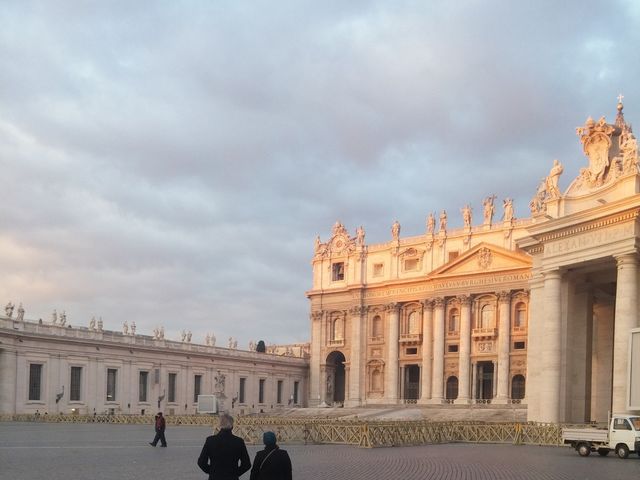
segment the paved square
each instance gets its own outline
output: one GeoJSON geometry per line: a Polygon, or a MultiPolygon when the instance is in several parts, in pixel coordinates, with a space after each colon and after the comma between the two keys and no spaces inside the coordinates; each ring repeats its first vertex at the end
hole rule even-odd
{"type": "MultiPolygon", "coordinates": [[[[576,480],[610,480],[636,478],[640,477],[640,459],[635,454],[623,461],[612,455],[603,459],[596,454],[586,458],[580,457],[571,448],[473,444],[449,444],[417,447],[368,449],[337,445],[287,445],[294,467],[294,480],[334,480],[338,479],[361,480],[487,479],[576,480]]],[[[205,427],[169,426],[167,430],[168,449],[148,446],[154,435],[153,426],[91,424],[0,423],[0,480],[31,480],[36,479],[61,480],[177,480],[206,479],[195,463],[205,438],[212,429],[205,427]]],[[[249,453],[252,459],[260,446],[249,446],[249,453]]]]}

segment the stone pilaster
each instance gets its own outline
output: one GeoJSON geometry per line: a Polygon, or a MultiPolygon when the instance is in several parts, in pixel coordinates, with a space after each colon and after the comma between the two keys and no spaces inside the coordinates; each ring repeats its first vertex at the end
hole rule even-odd
{"type": "Polygon", "coordinates": [[[456,403],[464,404],[468,404],[470,399],[470,368],[471,346],[471,296],[464,295],[459,297],[460,309],[460,328],[459,333],[460,337],[459,352],[459,372],[458,379],[459,383],[458,396],[456,403]]]}
{"type": "Polygon", "coordinates": [[[310,314],[312,337],[312,342],[310,348],[310,392],[309,405],[316,408],[321,402],[322,384],[323,382],[321,374],[320,365],[325,362],[320,360],[322,345],[322,325],[323,311],[317,311],[310,314]]]}
{"type": "Polygon", "coordinates": [[[498,293],[499,305],[499,320],[498,347],[497,393],[496,403],[507,403],[509,399],[509,377],[510,367],[509,363],[510,341],[510,330],[511,320],[510,316],[511,308],[511,293],[504,291],[498,293]]]}
{"type": "Polygon", "coordinates": [[[385,379],[385,398],[387,403],[392,404],[397,403],[398,397],[398,376],[399,354],[399,303],[391,303],[386,306],[388,317],[388,331],[387,342],[388,352],[387,365],[385,379]]]}
{"type": "Polygon", "coordinates": [[[433,358],[432,393],[432,403],[442,403],[444,397],[443,392],[444,360],[444,309],[445,303],[442,297],[434,299],[434,335],[433,358]]]}
{"type": "Polygon", "coordinates": [[[629,379],[628,374],[628,360],[630,329],[637,327],[638,301],[638,259],[636,253],[632,253],[616,257],[617,263],[617,277],[613,356],[613,366],[612,413],[624,413],[627,409],[627,391],[629,379]]]}
{"type": "Polygon", "coordinates": [[[544,272],[544,314],[542,318],[543,327],[541,332],[543,336],[542,343],[542,356],[540,360],[542,367],[540,378],[540,421],[547,422],[561,422],[560,413],[561,345],[561,325],[562,321],[561,308],[561,285],[562,277],[559,269],[544,272]]]}
{"type": "Polygon", "coordinates": [[[363,358],[364,350],[363,346],[365,333],[363,327],[366,310],[363,306],[357,306],[350,309],[349,312],[351,323],[350,354],[349,388],[347,400],[347,406],[352,407],[360,406],[362,402],[363,370],[363,358]]]}
{"type": "Polygon", "coordinates": [[[432,348],[433,316],[433,302],[429,300],[424,300],[423,303],[422,347],[421,354],[422,354],[421,377],[421,394],[419,403],[426,403],[431,399],[432,379],[432,348]]]}

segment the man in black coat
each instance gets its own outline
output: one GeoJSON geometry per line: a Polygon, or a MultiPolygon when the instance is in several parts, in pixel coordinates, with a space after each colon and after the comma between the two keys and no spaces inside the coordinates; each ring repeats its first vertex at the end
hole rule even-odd
{"type": "Polygon", "coordinates": [[[201,453],[198,459],[198,465],[203,471],[209,475],[209,480],[236,480],[251,468],[251,462],[244,441],[239,437],[232,434],[233,422],[233,418],[227,414],[221,414],[219,420],[219,426],[220,430],[217,434],[207,437],[201,453]]]}
{"type": "Polygon", "coordinates": [[[256,454],[250,476],[250,480],[292,480],[292,466],[290,458],[286,450],[280,449],[276,444],[276,435],[272,432],[268,431],[263,434],[263,442],[265,445],[265,449],[258,452],[256,454]]]}

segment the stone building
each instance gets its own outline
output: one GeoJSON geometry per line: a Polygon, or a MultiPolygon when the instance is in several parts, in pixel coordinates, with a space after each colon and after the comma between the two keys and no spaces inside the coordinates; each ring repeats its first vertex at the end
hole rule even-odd
{"type": "Polygon", "coordinates": [[[307,406],[308,359],[292,356],[276,355],[214,346],[208,334],[206,344],[191,343],[191,333],[183,332],[181,341],[165,340],[163,327],[156,329],[153,336],[141,335],[126,325],[121,332],[103,330],[102,322],[91,321],[89,327],[71,327],[55,317],[52,321],[38,322],[24,320],[24,311],[13,317],[13,306],[9,303],[4,316],[0,316],[0,414],[44,413],[87,414],[142,414],[155,412],[159,409],[170,415],[197,413],[197,395],[216,395],[219,409],[237,413],[273,412],[286,407],[307,406]]]}
{"type": "Polygon", "coordinates": [[[608,411],[627,411],[629,378],[628,357],[630,330],[638,326],[638,261],[640,198],[640,180],[636,139],[625,120],[620,102],[614,124],[590,119],[577,130],[588,164],[563,194],[557,185],[564,166],[556,160],[530,203],[531,217],[515,220],[511,199],[502,199],[501,218],[496,218],[496,195],[485,197],[477,223],[470,205],[461,209],[463,228],[449,229],[447,212],[428,215],[424,235],[402,238],[398,221],[391,226],[391,241],[367,246],[362,226],[351,236],[339,221],[326,243],[316,238],[312,288],[307,292],[311,311],[310,405],[343,403],[348,406],[409,403],[427,404],[526,403],[530,421],[606,421],[608,411]]]}

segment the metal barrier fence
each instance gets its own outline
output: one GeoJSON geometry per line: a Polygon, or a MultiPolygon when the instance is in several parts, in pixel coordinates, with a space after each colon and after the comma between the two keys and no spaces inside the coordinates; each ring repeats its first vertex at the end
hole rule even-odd
{"type": "MultiPolygon", "coordinates": [[[[279,443],[330,444],[344,444],[360,446],[365,448],[435,444],[456,442],[469,443],[501,443],[529,445],[561,445],[562,424],[521,423],[443,422],[433,422],[422,420],[393,421],[321,419],[251,416],[237,416],[234,427],[234,433],[244,439],[247,443],[262,444],[262,434],[266,431],[275,431],[279,443]]],[[[0,421],[12,421],[66,423],[152,424],[155,418],[151,415],[38,415],[0,415],[0,421]]],[[[166,416],[167,425],[210,425],[214,429],[217,425],[217,417],[204,415],[183,415],[179,416],[166,416]]]]}

